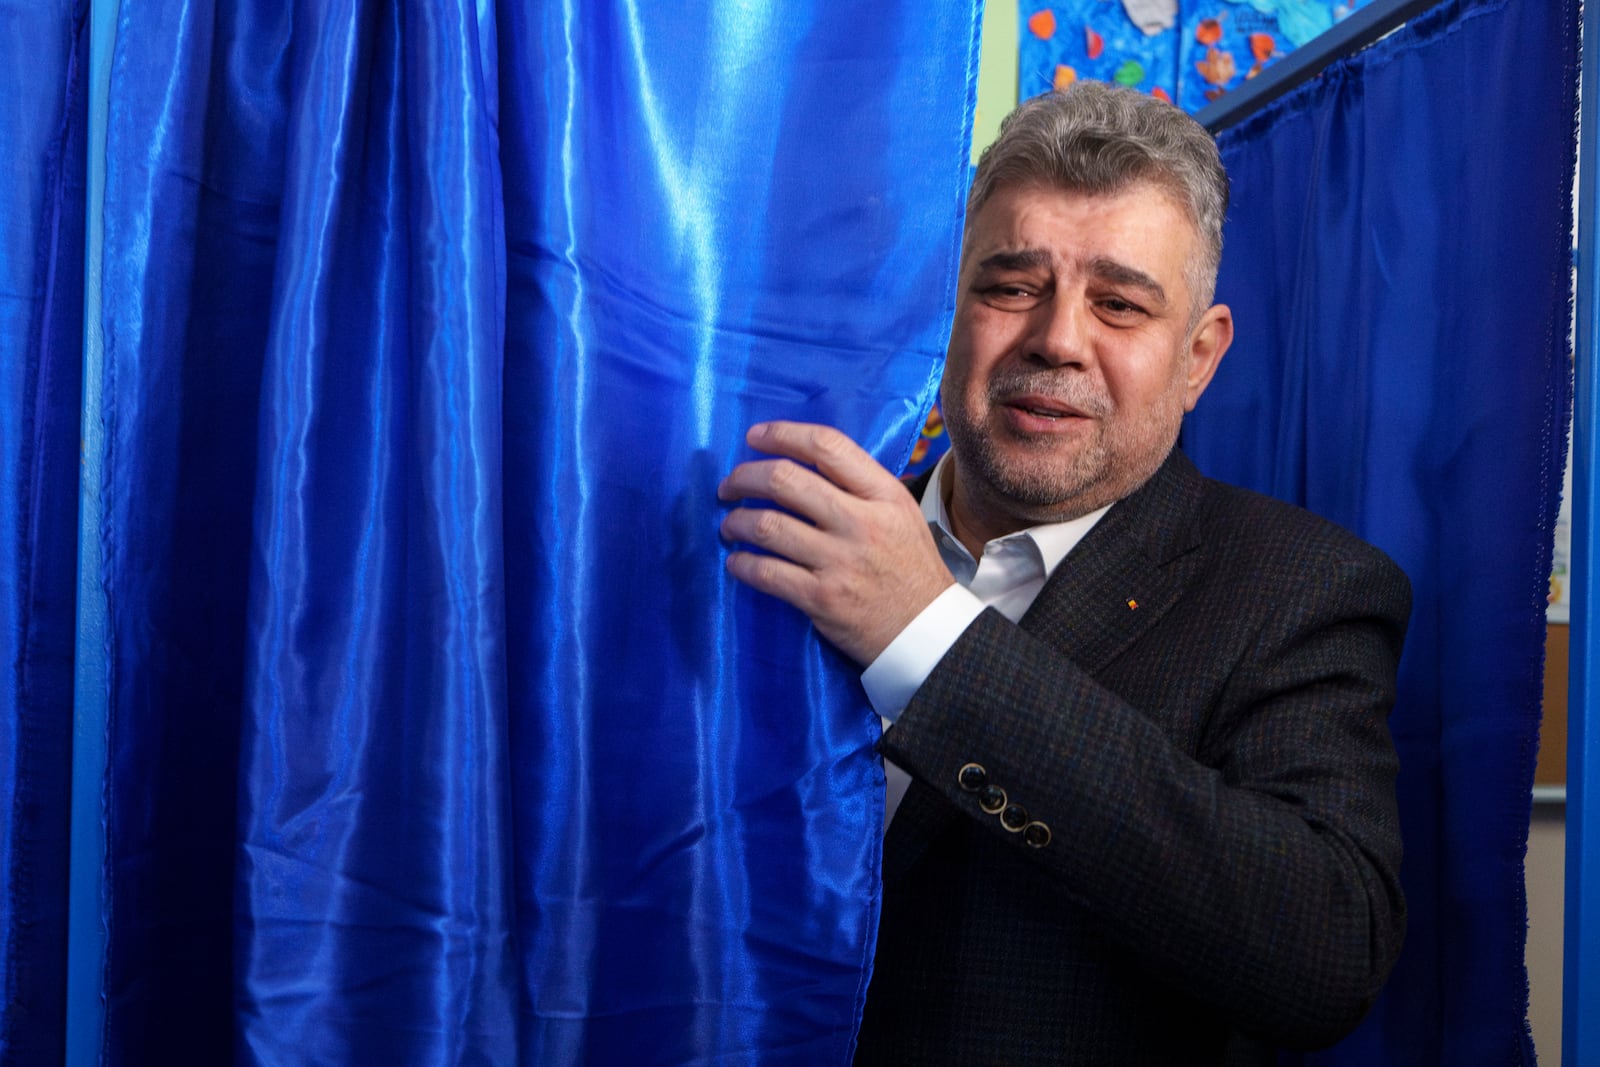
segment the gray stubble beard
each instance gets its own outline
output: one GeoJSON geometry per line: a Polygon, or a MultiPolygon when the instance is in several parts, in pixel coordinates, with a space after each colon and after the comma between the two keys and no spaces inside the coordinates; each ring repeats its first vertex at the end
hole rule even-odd
{"type": "MultiPolygon", "coordinates": [[[[1182,424],[1181,398],[1167,397],[1163,403],[1174,402],[1179,406],[1172,435],[1165,447],[1144,451],[1138,468],[1119,472],[1113,468],[1111,447],[1102,421],[1093,440],[1063,463],[1051,464],[1043,441],[1036,461],[1019,470],[1001,455],[993,436],[973,421],[962,403],[942,411],[960,481],[967,481],[967,493],[976,493],[987,507],[1012,514],[1031,525],[1069,520],[1106,506],[1133,492],[1153,475],[1176,442],[1176,424],[1182,424]]],[[[988,396],[989,411],[994,411],[1008,393],[1023,388],[1022,383],[1002,380],[992,384],[988,396]]],[[[1074,403],[1102,417],[1111,412],[1109,401],[1097,399],[1094,404],[1074,403]]]]}

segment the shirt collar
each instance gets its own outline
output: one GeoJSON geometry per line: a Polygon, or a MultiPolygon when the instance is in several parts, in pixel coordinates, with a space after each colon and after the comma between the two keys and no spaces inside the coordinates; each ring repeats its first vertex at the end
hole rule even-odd
{"type": "MultiPolygon", "coordinates": [[[[1113,505],[1107,505],[1092,512],[1064,522],[1040,524],[995,540],[991,543],[1024,538],[1032,542],[1041,559],[1045,576],[1050,575],[1061,561],[1113,505]]],[[[944,485],[952,460],[952,453],[946,452],[937,463],[920,502],[923,515],[935,532],[936,539],[941,539],[950,547],[970,559],[970,555],[955,535],[944,501],[944,485]]]]}

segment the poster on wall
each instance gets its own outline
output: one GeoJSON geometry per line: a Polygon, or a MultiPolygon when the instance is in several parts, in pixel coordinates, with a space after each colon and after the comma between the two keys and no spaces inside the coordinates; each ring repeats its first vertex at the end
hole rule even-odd
{"type": "Polygon", "coordinates": [[[1366,4],[1370,0],[1049,0],[1022,0],[1019,67],[1019,98],[1066,86],[1081,78],[1106,81],[1144,90],[1196,112],[1227,91],[1238,87],[1366,4]]]}

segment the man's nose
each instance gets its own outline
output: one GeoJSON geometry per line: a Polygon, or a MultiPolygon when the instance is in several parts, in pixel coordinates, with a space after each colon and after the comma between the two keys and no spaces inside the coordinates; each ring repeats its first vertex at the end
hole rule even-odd
{"type": "Polygon", "coordinates": [[[1090,311],[1081,301],[1062,294],[1043,302],[1034,310],[1035,320],[1028,353],[1030,359],[1051,366],[1084,365],[1092,358],[1090,311]]]}

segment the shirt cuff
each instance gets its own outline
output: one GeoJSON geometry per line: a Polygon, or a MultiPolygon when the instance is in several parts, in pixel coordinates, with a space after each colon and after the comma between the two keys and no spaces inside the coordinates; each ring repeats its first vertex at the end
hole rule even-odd
{"type": "Polygon", "coordinates": [[[984,610],[984,603],[962,585],[949,586],[915,617],[863,672],[861,680],[870,702],[887,726],[897,718],[937,664],[965,630],[984,610]]]}

